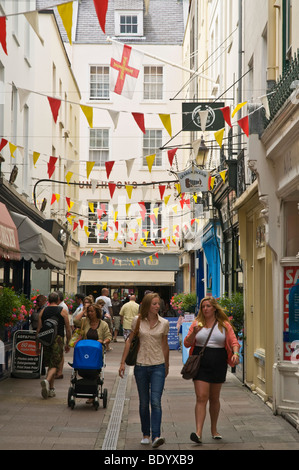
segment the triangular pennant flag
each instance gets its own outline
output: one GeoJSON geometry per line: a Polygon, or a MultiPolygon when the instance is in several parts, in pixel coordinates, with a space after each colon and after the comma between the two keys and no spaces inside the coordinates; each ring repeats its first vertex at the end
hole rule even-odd
{"type": "Polygon", "coordinates": [[[232,113],[232,117],[234,117],[237,112],[246,104],[247,104],[247,101],[239,104],[238,104],[232,113]]]}
{"type": "Polygon", "coordinates": [[[171,138],[172,136],[172,130],[170,114],[159,114],[159,116],[166,130],[170,136],[171,138]]]}
{"type": "Polygon", "coordinates": [[[214,133],[215,138],[221,149],[222,147],[222,143],[225,129],[224,128],[220,130],[219,130],[214,133]]]}
{"type": "Polygon", "coordinates": [[[56,194],[53,193],[52,196],[50,205],[51,204],[52,205],[56,200],[56,194]]]}
{"type": "Polygon", "coordinates": [[[157,207],[153,209],[154,215],[155,213],[156,219],[158,217],[159,207],[157,207]]]}
{"type": "Polygon", "coordinates": [[[40,153],[39,153],[35,151],[33,153],[33,162],[34,166],[35,166],[40,156],[40,153]]]}
{"type": "Polygon", "coordinates": [[[220,108],[221,111],[223,115],[224,120],[225,120],[230,127],[232,127],[230,115],[230,108],[231,107],[227,106],[223,108],[220,108]]]}
{"type": "Polygon", "coordinates": [[[73,227],[73,231],[75,231],[76,230],[78,226],[78,222],[74,222],[73,227]]]}
{"type": "Polygon", "coordinates": [[[1,139],[0,148],[0,152],[7,144],[8,142],[9,141],[3,138],[1,139]]]}
{"type": "Polygon", "coordinates": [[[113,122],[114,126],[114,131],[117,128],[120,112],[111,110],[108,110],[110,116],[113,122]]]}
{"type": "Polygon", "coordinates": [[[19,88],[18,89],[19,100],[20,106],[20,111],[22,111],[27,101],[29,96],[30,96],[30,90],[19,88]]]}
{"type": "Polygon", "coordinates": [[[73,8],[73,1],[66,3],[64,3],[56,6],[67,34],[70,44],[72,44],[72,28],[73,8]]]}
{"type": "Polygon", "coordinates": [[[8,55],[7,51],[6,36],[6,18],[5,16],[1,16],[0,19],[0,43],[6,55],[8,55]]]}
{"type": "Polygon", "coordinates": [[[146,159],[149,171],[151,173],[152,168],[156,155],[157,154],[153,154],[153,155],[146,156],[146,159]]]}
{"type": "Polygon", "coordinates": [[[125,185],[126,189],[129,199],[131,199],[133,186],[131,185],[126,185],[126,187],[125,185]]]}
{"type": "Polygon", "coordinates": [[[107,178],[109,178],[111,172],[114,164],[116,162],[112,161],[107,161],[109,162],[105,162],[105,163],[107,178]]]}
{"type": "Polygon", "coordinates": [[[88,179],[93,168],[95,164],[95,162],[86,162],[86,167],[87,179],[88,179]]]}
{"type": "Polygon", "coordinates": [[[180,183],[175,183],[174,185],[178,193],[179,196],[181,193],[181,187],[180,183]]]}
{"type": "Polygon", "coordinates": [[[168,195],[164,197],[164,201],[165,205],[167,205],[169,201],[171,195],[168,195]]]}
{"type": "Polygon", "coordinates": [[[171,166],[172,166],[174,157],[176,153],[176,152],[178,149],[176,148],[174,149],[168,150],[168,157],[170,165],[171,166]]]}
{"type": "Polygon", "coordinates": [[[133,158],[125,161],[127,170],[127,175],[129,178],[132,169],[133,163],[134,165],[134,161],[135,159],[133,158]]]}
{"type": "Polygon", "coordinates": [[[172,209],[176,214],[177,212],[177,206],[173,206],[172,209]]]}
{"type": "Polygon", "coordinates": [[[126,215],[128,215],[128,214],[131,204],[129,203],[130,204],[126,204],[126,215]]]}
{"type": "Polygon", "coordinates": [[[85,115],[86,118],[91,129],[92,127],[93,129],[93,108],[89,106],[81,105],[80,104],[81,109],[85,115]]]}
{"type": "Polygon", "coordinates": [[[88,227],[86,226],[84,226],[84,229],[87,237],[89,237],[90,233],[88,230],[88,227]]]}
{"type": "Polygon", "coordinates": [[[81,219],[79,219],[79,223],[82,230],[84,223],[85,222],[81,219]]]}
{"type": "Polygon", "coordinates": [[[108,185],[110,193],[111,198],[112,198],[116,187],[116,184],[112,183],[108,183],[108,185]]]}
{"type": "Polygon", "coordinates": [[[162,200],[163,198],[166,186],[164,185],[159,185],[160,196],[162,200]]]}
{"type": "Polygon", "coordinates": [[[211,177],[210,184],[210,188],[213,189],[215,180],[215,177],[211,177]]]}
{"type": "Polygon", "coordinates": [[[246,135],[248,138],[249,136],[249,120],[248,116],[246,116],[237,121],[239,125],[246,135]]]}
{"type": "Polygon", "coordinates": [[[105,29],[106,17],[108,6],[108,0],[93,0],[96,12],[101,28],[105,35],[105,29]]]}
{"type": "Polygon", "coordinates": [[[94,213],[94,203],[90,202],[89,203],[89,208],[92,213],[94,213]]]}
{"type": "Polygon", "coordinates": [[[205,132],[206,128],[207,118],[208,118],[209,110],[207,109],[205,110],[199,111],[198,113],[200,117],[200,123],[201,131],[204,132],[205,132]]]}
{"type": "Polygon", "coordinates": [[[72,175],[73,177],[73,172],[69,172],[71,171],[67,172],[66,176],[65,177],[66,180],[69,185],[72,175]]]}
{"type": "Polygon", "coordinates": [[[51,109],[53,117],[55,124],[57,121],[57,119],[59,111],[61,104],[61,100],[55,98],[49,97],[48,98],[48,99],[51,109]]]}
{"type": "Polygon", "coordinates": [[[144,114],[142,113],[132,112],[132,114],[137,124],[143,133],[145,134],[146,130],[145,132],[144,118],[144,114]]]}
{"type": "Polygon", "coordinates": [[[47,165],[48,167],[48,174],[50,179],[53,174],[55,170],[55,166],[57,159],[57,157],[55,157],[51,156],[47,165]]]}
{"type": "Polygon", "coordinates": [[[12,158],[16,158],[15,157],[14,153],[17,148],[17,146],[11,143],[9,143],[10,153],[12,158]]]}
{"type": "Polygon", "coordinates": [[[39,15],[38,11],[32,11],[30,12],[25,12],[24,15],[27,20],[40,40],[42,44],[44,44],[44,40],[43,39],[40,35],[39,26],[39,15]]]}
{"type": "Polygon", "coordinates": [[[225,178],[227,170],[224,170],[220,172],[219,173],[223,181],[224,182],[225,182],[225,178]]]}

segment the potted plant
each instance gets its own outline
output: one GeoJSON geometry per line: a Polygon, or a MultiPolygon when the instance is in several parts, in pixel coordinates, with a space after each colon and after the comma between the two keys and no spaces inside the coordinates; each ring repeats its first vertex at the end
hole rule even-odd
{"type": "Polygon", "coordinates": [[[240,337],[244,336],[243,335],[244,315],[243,293],[237,292],[228,297],[227,295],[217,299],[218,303],[222,307],[226,314],[229,318],[235,329],[236,334],[240,337]]]}
{"type": "Polygon", "coordinates": [[[21,322],[25,322],[28,318],[28,313],[25,304],[26,303],[24,295],[19,296],[12,288],[6,287],[2,287],[0,290],[0,324],[1,330],[7,329],[9,331],[16,325],[21,322]]]}
{"type": "Polygon", "coordinates": [[[194,313],[195,311],[196,306],[197,298],[195,293],[180,293],[178,294],[174,294],[174,295],[171,299],[170,303],[172,308],[177,311],[178,314],[181,314],[185,312],[194,313]]]}

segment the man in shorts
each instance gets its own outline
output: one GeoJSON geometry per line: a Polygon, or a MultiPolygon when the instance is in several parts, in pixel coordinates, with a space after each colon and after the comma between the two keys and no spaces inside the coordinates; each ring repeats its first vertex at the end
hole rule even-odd
{"type": "Polygon", "coordinates": [[[57,292],[52,292],[48,298],[48,306],[40,312],[38,322],[37,333],[39,332],[45,320],[49,318],[54,318],[58,321],[57,334],[53,344],[49,346],[43,346],[43,361],[45,366],[48,367],[46,378],[41,381],[41,393],[43,398],[54,397],[55,395],[54,383],[57,372],[63,358],[63,349],[67,353],[70,349],[68,344],[71,338],[71,330],[69,322],[69,316],[67,311],[61,307],[58,306],[60,302],[57,292]],[[66,343],[64,348],[64,335],[66,331],[66,343]]]}

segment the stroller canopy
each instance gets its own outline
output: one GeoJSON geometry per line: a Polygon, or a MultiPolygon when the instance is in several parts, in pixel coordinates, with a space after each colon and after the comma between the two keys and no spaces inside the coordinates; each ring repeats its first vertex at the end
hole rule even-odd
{"type": "Polygon", "coordinates": [[[98,370],[103,367],[103,353],[102,344],[95,340],[80,340],[76,345],[74,349],[73,368],[76,369],[85,369],[98,370]]]}

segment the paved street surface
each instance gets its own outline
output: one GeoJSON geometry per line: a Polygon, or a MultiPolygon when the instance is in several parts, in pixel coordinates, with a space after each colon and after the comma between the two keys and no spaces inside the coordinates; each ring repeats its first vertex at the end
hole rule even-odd
{"type": "MultiPolygon", "coordinates": [[[[140,444],[141,436],[138,409],[138,399],[132,367],[127,367],[125,379],[118,379],[118,368],[124,344],[122,340],[112,345],[113,351],[106,353],[106,367],[104,373],[104,387],[108,389],[108,406],[104,410],[101,402],[97,411],[83,399],[76,399],[76,405],[73,410],[67,406],[67,396],[72,368],[66,363],[72,360],[72,353],[67,354],[64,369],[64,379],[56,381],[56,397],[45,400],[40,396],[40,379],[23,379],[9,378],[0,382],[0,450],[102,450],[111,451],[124,450],[128,451],[139,450],[155,452],[169,451],[173,453],[207,450],[299,450],[299,434],[292,425],[279,416],[274,416],[271,410],[256,396],[243,386],[239,380],[230,373],[221,393],[221,411],[218,430],[223,436],[222,441],[214,441],[210,435],[208,414],[203,435],[203,445],[196,445],[189,440],[190,432],[195,431],[194,420],[195,397],[192,382],[181,379],[180,372],[182,365],[180,351],[170,351],[170,371],[163,396],[163,423],[162,434],[166,440],[166,445],[155,450],[140,444]]],[[[115,455],[123,455],[115,451],[115,455]]]]}

